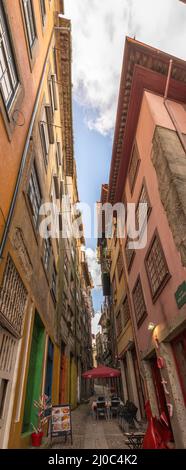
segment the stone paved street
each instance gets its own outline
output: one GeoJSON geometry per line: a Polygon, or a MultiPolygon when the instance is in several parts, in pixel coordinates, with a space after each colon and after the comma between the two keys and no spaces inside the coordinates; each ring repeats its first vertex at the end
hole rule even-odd
{"type": "Polygon", "coordinates": [[[53,446],[54,449],[60,449],[64,448],[69,449],[71,448],[76,449],[122,449],[126,448],[125,443],[124,445],[125,438],[118,425],[117,419],[107,420],[103,419],[95,420],[92,415],[91,408],[91,403],[80,405],[77,409],[72,412],[73,438],[73,444],[72,446],[69,437],[67,443],[63,441],[54,441],[53,446]]]}

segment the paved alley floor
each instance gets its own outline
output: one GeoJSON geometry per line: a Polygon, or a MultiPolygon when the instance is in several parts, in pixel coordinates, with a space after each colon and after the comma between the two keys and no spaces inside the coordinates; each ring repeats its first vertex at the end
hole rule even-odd
{"type": "Polygon", "coordinates": [[[101,419],[97,420],[92,416],[91,405],[91,401],[87,404],[80,405],[77,409],[72,412],[73,440],[73,445],[71,445],[70,437],[68,437],[68,441],[65,444],[64,440],[56,441],[54,439],[52,448],[55,449],[100,449],[123,449],[127,448],[125,445],[125,437],[119,427],[116,419],[109,420],[101,419]]]}

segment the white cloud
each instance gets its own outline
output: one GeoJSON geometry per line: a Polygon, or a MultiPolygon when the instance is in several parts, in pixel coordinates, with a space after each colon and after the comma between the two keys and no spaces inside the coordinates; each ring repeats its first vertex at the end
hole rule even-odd
{"type": "Polygon", "coordinates": [[[101,314],[101,312],[96,312],[96,313],[93,319],[92,320],[92,334],[95,334],[96,335],[100,330],[99,322],[101,314]]]}
{"type": "Polygon", "coordinates": [[[97,261],[96,252],[90,248],[89,248],[87,249],[86,250],[86,255],[89,268],[92,278],[95,290],[96,289],[101,289],[101,271],[100,266],[97,261]]]}
{"type": "Polygon", "coordinates": [[[112,131],[115,123],[117,100],[125,36],[136,36],[137,39],[148,43],[180,57],[186,57],[186,6],[177,0],[114,0],[65,0],[65,13],[72,21],[73,45],[73,73],[74,97],[81,105],[87,108],[87,117],[86,121],[89,128],[96,130],[104,135],[112,131]]]}

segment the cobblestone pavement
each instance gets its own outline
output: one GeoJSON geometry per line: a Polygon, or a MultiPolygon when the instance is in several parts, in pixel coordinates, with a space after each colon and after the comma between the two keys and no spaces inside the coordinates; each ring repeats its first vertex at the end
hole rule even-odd
{"type": "Polygon", "coordinates": [[[66,443],[62,440],[53,442],[52,449],[119,449],[123,449],[127,448],[125,445],[125,438],[119,427],[116,419],[109,420],[101,419],[97,420],[92,416],[91,407],[91,403],[80,405],[77,409],[72,412],[73,440],[73,445],[71,445],[71,441],[70,436],[66,443]]]}

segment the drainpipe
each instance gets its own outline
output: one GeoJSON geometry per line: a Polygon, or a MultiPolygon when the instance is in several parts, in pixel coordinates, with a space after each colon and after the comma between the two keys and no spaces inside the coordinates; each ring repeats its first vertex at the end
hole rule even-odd
{"type": "Polygon", "coordinates": [[[34,125],[40,99],[47,66],[51,45],[54,35],[54,31],[53,29],[51,36],[46,56],[41,77],[39,87],[37,93],[33,111],[29,128],[24,148],[20,166],[18,174],[15,188],[8,215],[5,225],[5,227],[0,247],[0,261],[1,261],[4,249],[7,239],[14,211],[20,185],[22,178],[25,165],[31,137],[34,125]]]}
{"type": "Polygon", "coordinates": [[[163,102],[165,107],[174,126],[179,139],[183,149],[186,155],[186,144],[184,140],[183,135],[180,128],[178,123],[171,108],[170,104],[167,100],[168,93],[169,89],[170,82],[172,69],[173,64],[173,60],[171,59],[169,63],[169,68],[167,78],[165,91],[164,98],[163,102]]]}

